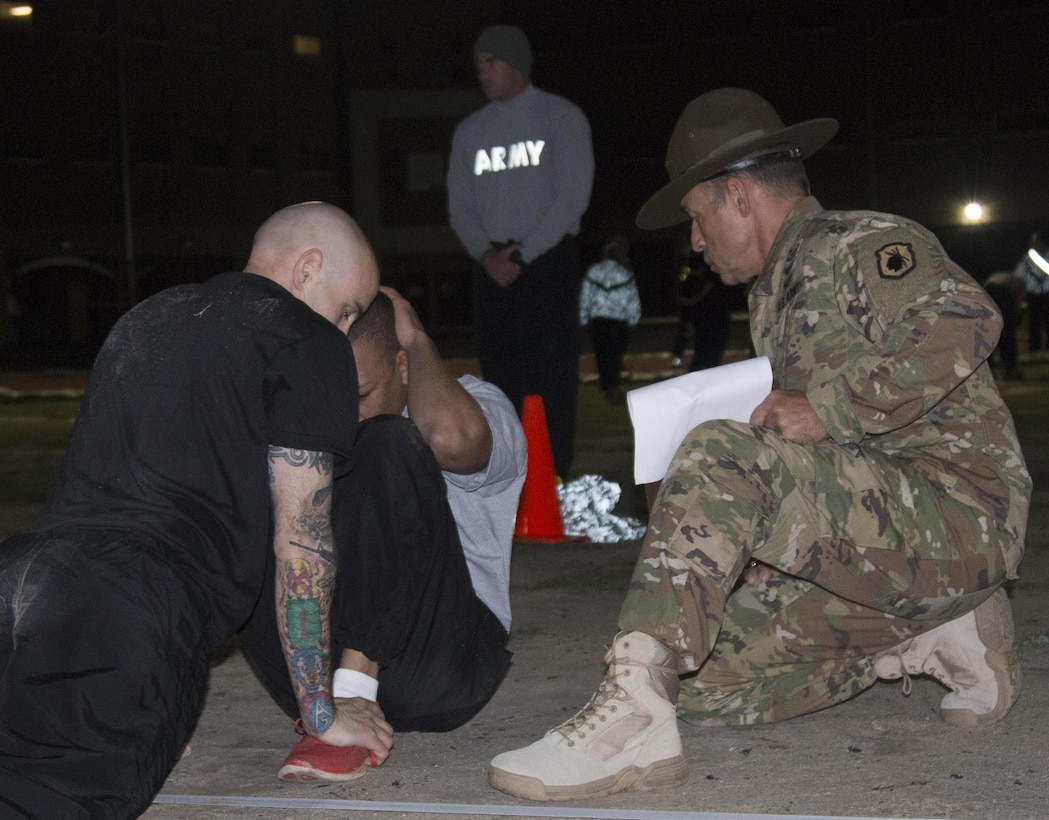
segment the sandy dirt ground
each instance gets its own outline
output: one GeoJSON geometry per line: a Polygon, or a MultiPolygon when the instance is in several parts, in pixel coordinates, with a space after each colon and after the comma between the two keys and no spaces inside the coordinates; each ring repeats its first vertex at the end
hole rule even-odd
{"type": "MultiPolygon", "coordinates": [[[[1021,437],[1037,486],[1021,579],[1011,586],[1024,691],[1004,722],[983,730],[956,729],[942,723],[936,710],[945,691],[936,681],[918,677],[908,698],[899,683],[879,683],[852,701],[824,712],[780,724],[746,728],[705,728],[680,724],[691,768],[686,786],[665,791],[621,794],[584,803],[530,804],[492,790],[486,783],[487,762],[497,753],[530,742],[585,704],[603,675],[603,654],[614,633],[619,605],[638,550],[637,540],[611,545],[516,543],[512,580],[514,662],[502,686],[487,707],[468,725],[445,734],[401,734],[387,764],[346,785],[284,783],[274,776],[296,738],[290,722],[266,696],[234,645],[215,659],[207,702],[187,755],[173,771],[158,801],[144,816],[151,820],[183,818],[320,820],[338,811],[361,817],[513,816],[536,817],[822,817],[965,818],[973,820],[1032,820],[1049,816],[1049,740],[1045,729],[1049,705],[1049,492],[1048,413],[1020,419],[1021,437]]],[[[621,482],[625,489],[619,512],[635,516],[642,501],[630,482],[632,439],[628,424],[580,438],[577,469],[621,482]]],[[[56,467],[60,453],[5,453],[8,466],[42,482],[56,467]]],[[[17,531],[33,520],[38,504],[0,504],[0,535],[17,531]]]]}

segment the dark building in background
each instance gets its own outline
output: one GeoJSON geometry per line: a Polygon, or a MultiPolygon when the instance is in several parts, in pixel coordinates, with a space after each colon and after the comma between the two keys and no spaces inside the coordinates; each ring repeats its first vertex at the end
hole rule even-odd
{"type": "Polygon", "coordinates": [[[92,352],[114,319],[134,301],[172,283],[198,280],[244,263],[254,229],[267,214],[287,203],[307,199],[343,200],[339,183],[340,100],[344,85],[337,80],[331,1],[252,0],[249,4],[118,0],[42,0],[26,18],[11,14],[20,4],[0,1],[0,292],[8,292],[0,309],[15,313],[19,345],[29,353],[43,349],[92,352]]]}
{"type": "MultiPolygon", "coordinates": [[[[1031,229],[1049,222],[1049,9],[1041,0],[670,0],[641,3],[624,0],[293,0],[211,3],[188,0],[40,0],[29,18],[12,16],[16,3],[0,0],[0,294],[0,314],[25,349],[91,350],[121,309],[169,283],[198,280],[244,261],[255,225],[284,204],[309,199],[331,200],[355,214],[378,249],[386,280],[406,290],[431,326],[469,322],[467,261],[446,223],[444,173],[452,130],[461,117],[483,103],[470,59],[473,39],[490,22],[515,22],[528,32],[536,55],[534,83],[579,103],[591,121],[598,172],[581,240],[593,251],[612,233],[631,231],[637,208],[664,181],[663,157],[668,136],[686,102],[706,90],[727,84],[751,88],[769,99],[787,123],[818,116],[835,116],[843,125],[837,139],[808,163],[815,190],[826,207],[880,209],[907,215],[936,230],[954,257],[980,278],[1017,262],[1031,229]],[[985,221],[966,225],[960,211],[972,199],[985,205],[985,221]]],[[[672,315],[673,254],[686,232],[683,228],[633,236],[646,315],[672,315]]]]}

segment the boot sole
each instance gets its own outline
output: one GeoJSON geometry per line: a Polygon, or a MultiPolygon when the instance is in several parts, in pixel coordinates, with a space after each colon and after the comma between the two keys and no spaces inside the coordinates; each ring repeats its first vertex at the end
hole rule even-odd
{"type": "Polygon", "coordinates": [[[683,755],[655,762],[646,768],[630,767],[614,775],[586,783],[560,786],[548,785],[535,778],[517,774],[489,766],[489,784],[496,789],[515,796],[536,801],[562,801],[593,798],[624,791],[644,791],[681,785],[687,780],[687,766],[683,755]]]}

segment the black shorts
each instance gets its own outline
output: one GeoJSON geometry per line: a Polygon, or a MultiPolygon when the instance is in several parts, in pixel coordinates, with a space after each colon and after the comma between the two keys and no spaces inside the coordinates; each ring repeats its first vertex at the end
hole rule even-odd
{"type": "MultiPolygon", "coordinates": [[[[510,664],[511,654],[505,647],[508,635],[502,624],[474,592],[454,518],[448,504],[444,479],[431,451],[409,419],[381,415],[362,424],[354,452],[352,471],[336,481],[333,508],[338,570],[331,622],[335,664],[343,647],[360,651],[380,665],[378,703],[396,731],[445,731],[459,727],[475,715],[491,697],[510,664]]],[[[258,609],[240,635],[242,647],[263,684],[290,716],[298,717],[298,709],[276,631],[272,565],[258,609]]]]}

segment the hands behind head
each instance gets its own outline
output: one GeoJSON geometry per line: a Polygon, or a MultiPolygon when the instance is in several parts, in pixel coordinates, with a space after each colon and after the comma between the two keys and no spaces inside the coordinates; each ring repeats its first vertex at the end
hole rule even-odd
{"type": "Polygon", "coordinates": [[[424,327],[416,312],[408,300],[401,296],[397,290],[388,286],[381,286],[380,290],[388,296],[394,308],[396,334],[399,346],[403,349],[408,349],[420,336],[428,338],[424,327]]]}

